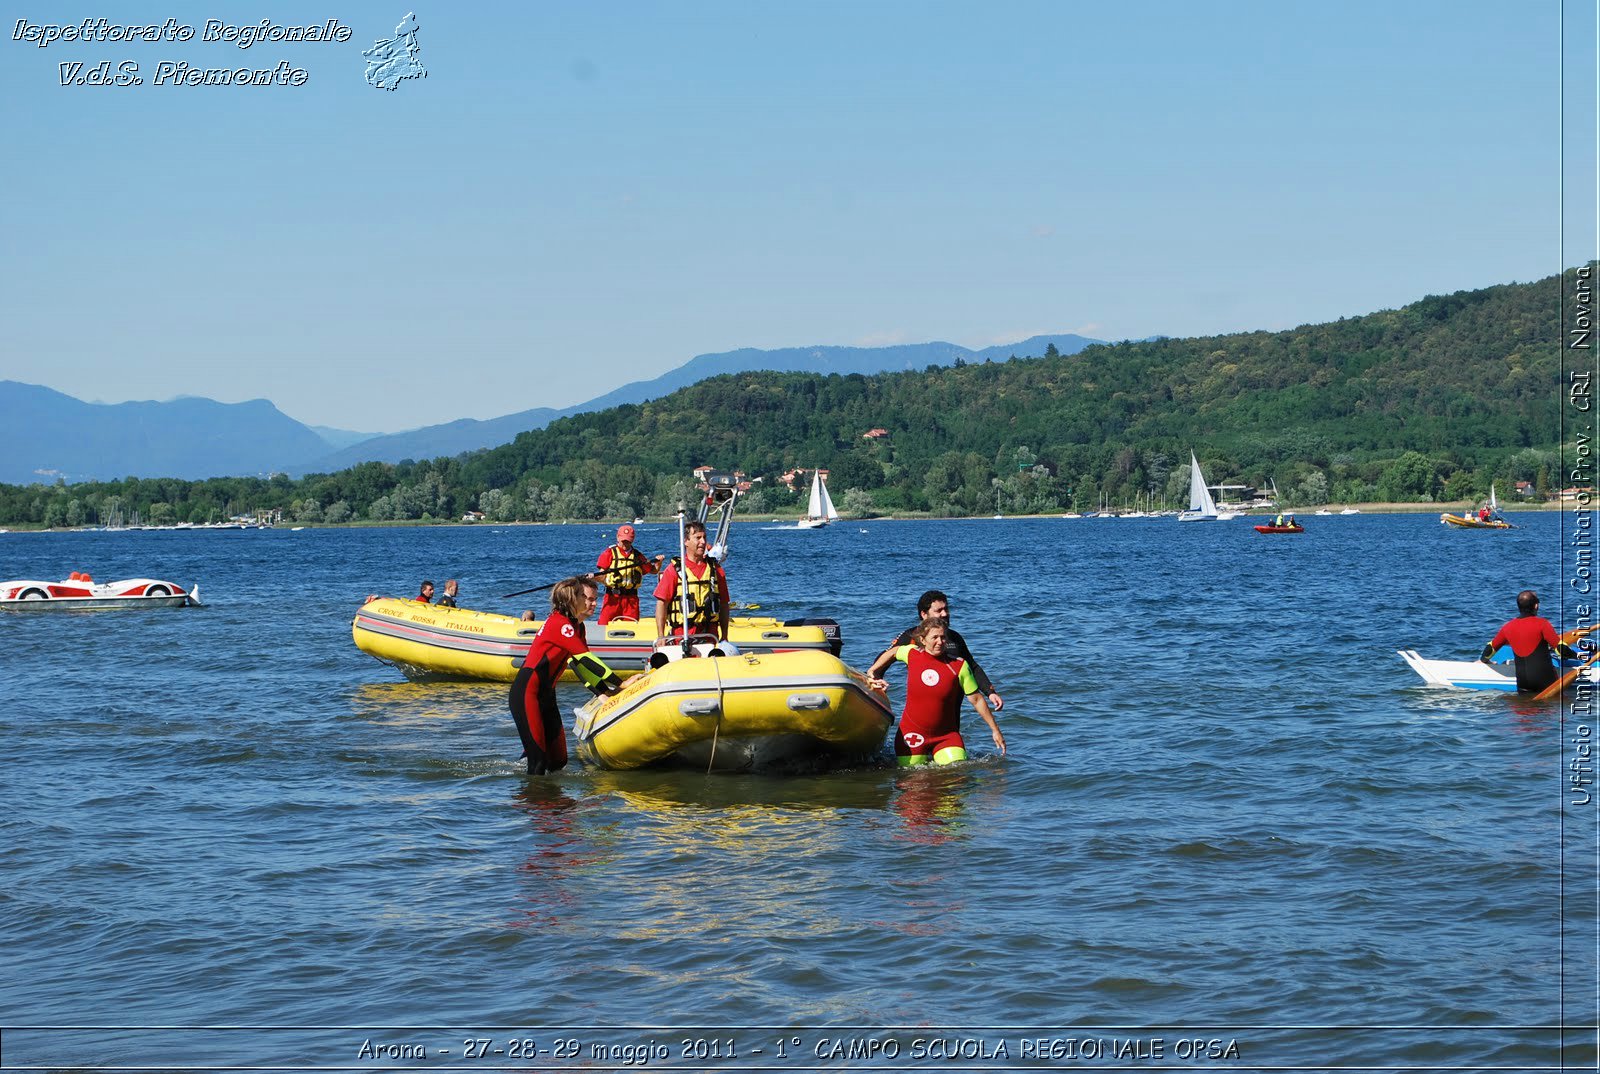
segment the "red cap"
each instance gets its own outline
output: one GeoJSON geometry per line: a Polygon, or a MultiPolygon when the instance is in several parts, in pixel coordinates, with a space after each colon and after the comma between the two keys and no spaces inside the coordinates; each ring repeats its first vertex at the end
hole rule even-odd
{"type": "Polygon", "coordinates": [[[620,525],[617,531],[617,539],[620,541],[632,541],[635,536],[635,530],[633,526],[628,524],[620,525]]]}

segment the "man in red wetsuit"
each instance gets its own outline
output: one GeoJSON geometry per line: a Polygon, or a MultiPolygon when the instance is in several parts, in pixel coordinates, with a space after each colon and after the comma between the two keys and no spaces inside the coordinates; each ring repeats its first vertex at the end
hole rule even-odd
{"type": "Polygon", "coordinates": [[[420,584],[420,589],[418,597],[413,598],[417,601],[426,604],[432,603],[434,593],[434,583],[430,580],[423,580],[420,584]]]}
{"type": "Polygon", "coordinates": [[[635,531],[632,525],[624,524],[617,529],[617,543],[603,551],[598,558],[597,567],[606,590],[597,623],[602,626],[616,619],[638,620],[640,608],[638,591],[644,576],[658,572],[665,557],[659,554],[653,561],[647,559],[634,546],[635,531]]]}
{"type": "Polygon", "coordinates": [[[995,745],[1002,755],[1006,752],[1005,740],[967,662],[946,653],[947,628],[941,621],[929,620],[914,630],[913,644],[889,648],[874,662],[868,674],[873,690],[887,688],[880,675],[895,660],[907,664],[907,695],[894,745],[899,766],[942,765],[964,760],[967,756],[960,728],[960,702],[965,696],[988,725],[995,745]]]}
{"type": "Polygon", "coordinates": [[[1554,656],[1570,658],[1577,653],[1559,640],[1551,623],[1537,614],[1540,599],[1533,590],[1524,590],[1517,595],[1518,616],[1504,624],[1490,642],[1486,644],[1480,657],[1482,662],[1488,663],[1494,651],[1504,644],[1509,644],[1515,657],[1517,687],[1520,692],[1539,692],[1554,683],[1559,676],[1554,656]]]}
{"type": "Polygon", "coordinates": [[[565,733],[554,687],[571,660],[583,681],[596,693],[610,693],[621,687],[619,678],[590,652],[586,643],[584,619],[595,609],[595,585],[590,579],[573,577],[556,584],[551,593],[551,611],[534,640],[509,692],[509,706],[526,756],[528,773],[541,775],[562,769],[568,762],[565,733]]]}

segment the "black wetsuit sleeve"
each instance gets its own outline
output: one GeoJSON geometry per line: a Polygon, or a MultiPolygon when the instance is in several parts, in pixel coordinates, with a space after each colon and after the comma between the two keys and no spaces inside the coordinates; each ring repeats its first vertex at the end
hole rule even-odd
{"type": "Polygon", "coordinates": [[[952,654],[965,661],[972,673],[982,693],[987,694],[996,692],[992,683],[971,652],[962,636],[953,630],[947,630],[947,647],[950,640],[955,642],[954,650],[952,654]]]}

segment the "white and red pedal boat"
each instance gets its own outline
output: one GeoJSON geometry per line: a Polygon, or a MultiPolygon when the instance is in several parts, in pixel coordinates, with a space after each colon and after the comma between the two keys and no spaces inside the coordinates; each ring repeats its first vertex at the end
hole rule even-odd
{"type": "Polygon", "coordinates": [[[17,580],[0,582],[0,610],[21,611],[104,610],[124,608],[181,607],[200,604],[197,585],[187,592],[177,583],[149,578],[126,579],[98,584],[87,573],[73,572],[72,576],[63,581],[17,580]]]}

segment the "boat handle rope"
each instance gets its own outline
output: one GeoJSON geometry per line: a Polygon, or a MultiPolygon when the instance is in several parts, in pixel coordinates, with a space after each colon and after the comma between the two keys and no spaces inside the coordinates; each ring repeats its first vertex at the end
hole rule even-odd
{"type": "Polygon", "coordinates": [[[720,671],[719,657],[706,657],[712,664],[717,679],[717,713],[710,753],[708,760],[707,774],[711,774],[714,764],[714,760],[719,738],[720,726],[723,716],[724,697],[722,679],[720,671]]]}

